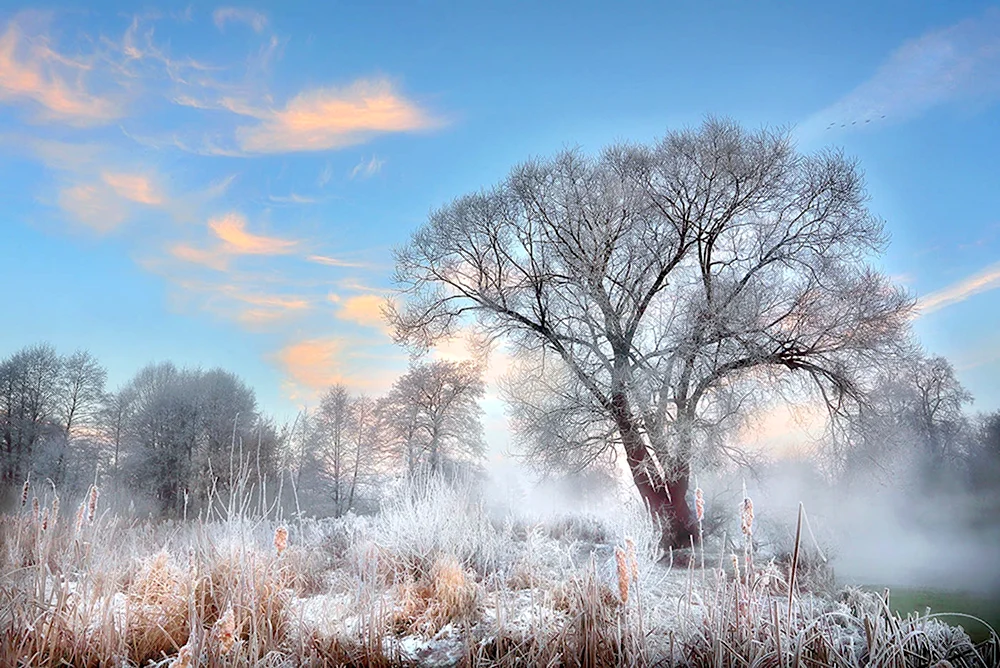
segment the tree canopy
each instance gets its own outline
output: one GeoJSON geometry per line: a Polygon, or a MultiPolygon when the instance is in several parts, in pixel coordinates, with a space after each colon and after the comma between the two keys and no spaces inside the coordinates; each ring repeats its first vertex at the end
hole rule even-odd
{"type": "Polygon", "coordinates": [[[683,542],[692,525],[685,497],[692,459],[699,454],[725,452],[725,442],[713,436],[737,422],[760,396],[792,383],[810,387],[833,412],[863,400],[873,368],[905,339],[912,300],[868,262],[886,244],[882,221],[869,211],[863,175],[857,164],[833,149],[807,155],[797,152],[787,132],[748,131],[728,120],[709,119],[700,128],[671,132],[655,145],[619,144],[593,158],[575,150],[521,164],[496,186],[460,197],[437,210],[396,254],[396,278],[405,299],[389,313],[399,340],[422,348],[473,320],[491,337],[507,339],[528,363],[521,365],[515,415],[523,432],[548,434],[547,446],[590,453],[621,445],[637,488],[654,513],[672,520],[675,540],[683,542]]]}

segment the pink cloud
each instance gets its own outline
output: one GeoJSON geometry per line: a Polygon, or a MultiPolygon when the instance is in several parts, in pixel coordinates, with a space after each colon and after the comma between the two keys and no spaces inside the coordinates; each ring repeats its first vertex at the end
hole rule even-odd
{"type": "Polygon", "coordinates": [[[91,66],[86,63],[75,61],[51,49],[45,36],[27,38],[15,22],[10,22],[5,33],[0,38],[0,98],[13,101],[31,100],[43,108],[41,118],[45,120],[61,120],[76,125],[90,125],[106,123],[122,116],[122,109],[111,100],[89,92],[83,81],[91,66]]]}
{"type": "Polygon", "coordinates": [[[966,300],[975,295],[1000,288],[1000,263],[989,266],[976,273],[935,292],[931,293],[920,298],[917,303],[917,312],[922,316],[966,300]]]}
{"type": "Polygon", "coordinates": [[[361,262],[350,261],[323,255],[310,255],[305,258],[310,262],[334,267],[351,268],[369,268],[368,264],[361,262]]]}
{"type": "Polygon", "coordinates": [[[440,124],[412,102],[401,96],[387,80],[360,80],[345,88],[321,88],[301,93],[288,102],[284,109],[265,113],[244,111],[244,115],[253,115],[264,119],[257,125],[237,129],[237,140],[244,151],[261,153],[328,150],[362,143],[377,134],[419,131],[434,127],[440,124]]]}
{"type": "Polygon", "coordinates": [[[313,399],[333,384],[343,384],[355,391],[377,393],[386,391],[398,375],[398,371],[393,367],[400,361],[390,356],[373,355],[358,348],[359,343],[343,338],[313,338],[291,342],[276,353],[274,358],[285,376],[285,388],[291,398],[303,400],[313,399]]]}
{"type": "Polygon", "coordinates": [[[247,222],[244,216],[237,213],[232,212],[208,220],[208,225],[217,238],[223,242],[223,247],[226,252],[237,255],[275,255],[292,253],[300,243],[296,241],[254,234],[246,231],[247,222]]]}
{"type": "Polygon", "coordinates": [[[228,267],[228,256],[208,249],[204,249],[182,243],[173,245],[169,250],[170,255],[182,261],[207,267],[219,271],[225,271],[228,267]]]}
{"type": "Polygon", "coordinates": [[[382,309],[387,302],[385,297],[373,294],[363,294],[350,297],[342,300],[338,298],[339,307],[336,314],[339,319],[379,330],[388,334],[389,327],[382,314],[382,309]]]}
{"type": "Polygon", "coordinates": [[[80,184],[63,189],[59,194],[58,200],[59,206],[73,218],[96,232],[103,234],[114,230],[128,219],[128,208],[103,184],[80,184]]]}
{"type": "Polygon", "coordinates": [[[148,177],[135,174],[104,172],[101,179],[116,192],[119,196],[131,201],[152,206],[163,204],[163,196],[148,177]]]}

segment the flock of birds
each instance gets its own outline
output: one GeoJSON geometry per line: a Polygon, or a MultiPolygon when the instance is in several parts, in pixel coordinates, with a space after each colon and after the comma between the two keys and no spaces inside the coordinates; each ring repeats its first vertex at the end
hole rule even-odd
{"type": "MultiPolygon", "coordinates": [[[[824,129],[829,130],[833,128],[837,125],[837,121],[833,121],[824,129]]],[[[846,128],[848,124],[846,122],[840,124],[840,128],[846,128]]],[[[873,119],[869,118],[864,120],[864,124],[870,123],[873,119]]],[[[858,124],[857,119],[849,124],[853,126],[858,124]]],[[[885,114],[881,115],[879,120],[887,118],[885,114]]]]}

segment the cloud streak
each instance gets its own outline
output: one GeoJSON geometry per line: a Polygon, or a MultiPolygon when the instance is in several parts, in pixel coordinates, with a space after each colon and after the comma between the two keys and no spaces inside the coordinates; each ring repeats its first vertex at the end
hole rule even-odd
{"type": "Polygon", "coordinates": [[[292,253],[300,243],[296,241],[254,234],[246,231],[247,221],[241,214],[232,212],[209,219],[208,225],[212,232],[222,243],[224,252],[236,255],[280,255],[292,253]]]}
{"type": "Polygon", "coordinates": [[[128,207],[121,201],[109,187],[102,183],[96,184],[80,184],[67,187],[61,190],[58,197],[58,204],[69,216],[99,234],[109,233],[125,223],[129,215],[128,207]]]}
{"type": "Polygon", "coordinates": [[[369,264],[361,262],[345,260],[338,258],[322,255],[309,255],[305,258],[310,262],[327,266],[345,268],[370,268],[369,264]]]}
{"type": "Polygon", "coordinates": [[[350,174],[350,179],[361,178],[369,178],[381,172],[384,165],[385,161],[373,155],[369,161],[362,158],[360,162],[353,168],[350,174]]]}
{"type": "Polygon", "coordinates": [[[213,20],[216,26],[220,31],[225,29],[226,24],[231,22],[242,23],[247,25],[253,29],[255,33],[260,33],[267,27],[268,21],[266,16],[261,12],[248,8],[227,6],[216,9],[213,13],[213,20]]]}
{"type": "Polygon", "coordinates": [[[49,121],[63,121],[73,125],[94,125],[107,123],[121,116],[123,112],[119,105],[108,98],[89,92],[84,81],[91,68],[90,64],[64,56],[50,47],[46,36],[27,37],[16,22],[10,21],[0,40],[0,100],[14,102],[27,100],[36,103],[43,111],[37,118],[49,121]]]}
{"type": "Polygon", "coordinates": [[[320,88],[301,93],[289,101],[284,109],[264,112],[247,109],[229,108],[236,113],[261,118],[260,124],[238,128],[236,132],[237,141],[241,149],[250,153],[275,153],[332,150],[362,143],[379,134],[421,131],[436,127],[439,123],[416,105],[400,95],[387,80],[360,80],[345,88],[320,88]]]}
{"type": "Polygon", "coordinates": [[[811,117],[799,128],[799,133],[807,136],[819,134],[825,130],[857,129],[881,122],[896,122],[915,117],[934,107],[960,99],[992,100],[1000,94],[1000,9],[992,8],[979,17],[968,19],[948,27],[932,31],[904,43],[881,64],[872,77],[835,103],[811,117]]]}
{"type": "Polygon", "coordinates": [[[932,313],[954,304],[962,302],[977,294],[1000,288],[1000,263],[996,263],[970,276],[942,289],[921,297],[917,303],[918,317],[932,313]]]}
{"type": "Polygon", "coordinates": [[[151,206],[158,206],[164,203],[163,196],[148,177],[135,174],[104,172],[101,179],[121,197],[130,201],[151,206]]]}
{"type": "Polygon", "coordinates": [[[179,243],[172,246],[168,249],[168,253],[175,258],[187,263],[203,266],[221,272],[227,270],[229,265],[229,258],[224,254],[211,249],[204,249],[184,243],[179,243]]]}

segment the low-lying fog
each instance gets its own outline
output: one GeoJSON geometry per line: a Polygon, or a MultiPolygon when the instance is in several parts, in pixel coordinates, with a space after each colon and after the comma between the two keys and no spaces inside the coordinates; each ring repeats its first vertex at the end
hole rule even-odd
{"type": "MultiPolygon", "coordinates": [[[[1000,597],[1000,492],[967,492],[957,488],[937,489],[914,482],[915,473],[900,471],[880,471],[863,481],[833,482],[825,478],[807,461],[785,460],[755,471],[706,472],[699,475],[706,500],[706,518],[716,518],[718,528],[705,539],[709,549],[720,541],[722,532],[738,536],[737,510],[744,486],[754,502],[757,526],[755,540],[764,554],[779,554],[792,548],[799,502],[804,504],[806,523],[803,529],[802,548],[809,558],[827,557],[839,584],[872,585],[914,589],[957,590],[989,598],[1000,597]]],[[[612,497],[581,485],[572,489],[552,484],[532,485],[514,466],[498,472],[493,490],[498,504],[522,512],[559,514],[584,511],[600,514],[617,505],[612,497]]],[[[620,499],[633,493],[626,479],[616,494],[620,499]]]]}

